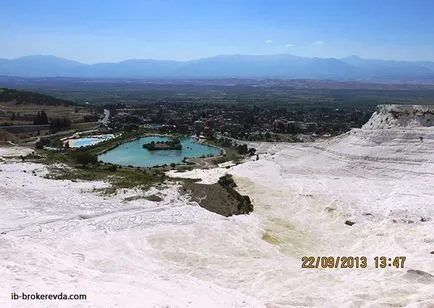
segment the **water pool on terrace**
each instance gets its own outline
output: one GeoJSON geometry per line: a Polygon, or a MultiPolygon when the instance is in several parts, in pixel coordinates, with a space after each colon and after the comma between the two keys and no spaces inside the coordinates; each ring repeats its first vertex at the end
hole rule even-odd
{"type": "Polygon", "coordinates": [[[216,156],[221,154],[221,150],[218,148],[198,143],[192,138],[181,138],[182,150],[162,150],[150,151],[142,147],[144,143],[172,140],[170,137],[154,136],[149,137],[143,137],[133,141],[122,144],[114,149],[100,155],[98,159],[104,162],[126,166],[131,165],[135,167],[150,167],[173,163],[177,164],[182,163],[184,157],[191,158],[195,158],[205,156],[216,156]]]}
{"type": "Polygon", "coordinates": [[[96,136],[88,137],[77,139],[71,139],[67,141],[70,143],[70,147],[76,148],[83,147],[95,144],[102,141],[113,138],[115,136],[111,134],[106,134],[108,135],[100,135],[96,136]]]}

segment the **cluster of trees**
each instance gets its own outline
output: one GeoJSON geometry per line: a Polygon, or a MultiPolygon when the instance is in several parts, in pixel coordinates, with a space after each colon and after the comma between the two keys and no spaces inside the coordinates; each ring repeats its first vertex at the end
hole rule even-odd
{"type": "Polygon", "coordinates": [[[98,163],[98,161],[97,156],[96,156],[85,151],[77,151],[72,154],[72,157],[77,163],[81,164],[84,168],[88,167],[88,165],[97,165],[98,163]]]}
{"type": "Polygon", "coordinates": [[[167,141],[156,141],[158,142],[153,141],[149,143],[145,144],[143,144],[143,148],[145,148],[149,150],[180,150],[182,149],[182,145],[179,138],[174,138],[173,140],[167,141]]]}
{"type": "Polygon", "coordinates": [[[247,144],[242,144],[240,145],[236,145],[236,149],[237,151],[240,155],[244,155],[249,154],[251,156],[255,154],[256,150],[255,148],[248,148],[247,144]]]}
{"type": "Polygon", "coordinates": [[[231,147],[232,145],[232,141],[228,138],[221,138],[217,140],[220,146],[225,147],[231,147]]]}
{"type": "Polygon", "coordinates": [[[63,145],[62,141],[56,138],[40,138],[40,139],[37,143],[36,141],[35,147],[38,149],[43,149],[45,146],[59,149],[63,147],[63,145]]]}
{"type": "Polygon", "coordinates": [[[221,138],[217,140],[217,142],[218,144],[223,147],[233,147],[239,153],[237,154],[244,155],[248,154],[251,156],[255,154],[256,153],[256,149],[254,148],[248,148],[247,144],[235,144],[228,138],[221,138]]]}
{"type": "Polygon", "coordinates": [[[301,133],[305,130],[301,127],[301,123],[295,122],[291,122],[285,123],[281,121],[275,121],[274,125],[273,126],[273,131],[276,133],[280,133],[297,134],[301,133]]]}
{"type": "Polygon", "coordinates": [[[48,118],[47,113],[46,115],[45,111],[39,111],[33,121],[34,126],[35,125],[45,125],[50,124],[50,128],[52,131],[56,131],[70,128],[71,123],[70,119],[66,118],[67,117],[59,118],[48,118]]]}
{"type": "Polygon", "coordinates": [[[56,118],[50,119],[50,129],[54,131],[56,131],[70,128],[71,122],[70,120],[64,117],[65,118],[56,118]]]}
{"type": "Polygon", "coordinates": [[[86,115],[83,117],[83,121],[86,122],[94,122],[98,121],[98,115],[96,114],[92,114],[90,115],[86,115]]]}
{"type": "Polygon", "coordinates": [[[38,112],[36,117],[34,119],[33,124],[36,125],[44,125],[49,124],[49,120],[47,114],[46,115],[45,111],[40,111],[42,112],[38,112]]]}

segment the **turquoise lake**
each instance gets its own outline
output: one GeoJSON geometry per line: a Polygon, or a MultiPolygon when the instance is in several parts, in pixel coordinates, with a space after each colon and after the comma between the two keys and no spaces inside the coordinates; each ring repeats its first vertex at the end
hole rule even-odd
{"type": "Polygon", "coordinates": [[[181,138],[182,150],[164,150],[150,151],[142,147],[144,143],[149,143],[153,141],[167,141],[172,139],[168,137],[153,136],[151,137],[143,137],[137,140],[125,143],[120,145],[114,149],[100,155],[98,159],[103,162],[127,166],[127,165],[131,165],[135,167],[147,167],[160,166],[166,164],[176,163],[177,164],[182,163],[184,157],[191,158],[195,158],[205,156],[215,156],[220,155],[221,150],[218,148],[196,143],[193,138],[181,138]]]}

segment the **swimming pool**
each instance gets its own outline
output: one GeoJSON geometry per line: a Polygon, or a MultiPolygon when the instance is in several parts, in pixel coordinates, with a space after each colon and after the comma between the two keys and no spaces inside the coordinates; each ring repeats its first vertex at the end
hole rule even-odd
{"type": "Polygon", "coordinates": [[[75,148],[83,147],[95,144],[115,137],[114,136],[113,134],[107,134],[105,135],[100,135],[88,137],[77,139],[72,139],[68,140],[69,144],[70,147],[75,148]]]}

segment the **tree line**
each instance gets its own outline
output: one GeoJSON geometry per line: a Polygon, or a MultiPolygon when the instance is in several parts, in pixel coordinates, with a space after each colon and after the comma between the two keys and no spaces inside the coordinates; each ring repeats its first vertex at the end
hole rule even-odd
{"type": "Polygon", "coordinates": [[[33,124],[36,125],[50,125],[50,129],[55,131],[65,129],[69,129],[71,124],[71,120],[65,117],[61,118],[48,118],[47,113],[46,115],[45,111],[41,111],[39,112],[38,112],[34,119],[33,124]]]}

